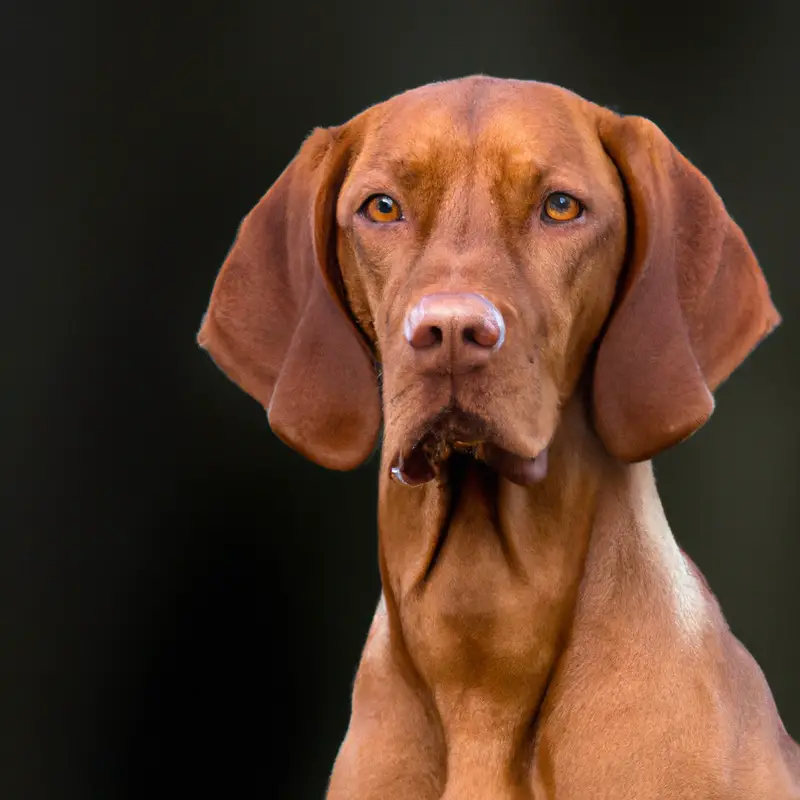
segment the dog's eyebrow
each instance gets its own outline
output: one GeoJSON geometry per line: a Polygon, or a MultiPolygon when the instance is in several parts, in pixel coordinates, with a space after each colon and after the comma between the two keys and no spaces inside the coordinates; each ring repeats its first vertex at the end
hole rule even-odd
{"type": "Polygon", "coordinates": [[[382,164],[382,171],[389,175],[405,189],[409,190],[418,186],[420,182],[429,180],[433,177],[441,161],[434,152],[429,159],[418,155],[394,157],[387,158],[382,164]]]}
{"type": "Polygon", "coordinates": [[[574,171],[570,170],[559,164],[551,164],[531,158],[508,160],[504,162],[495,162],[498,166],[492,182],[495,193],[503,195],[509,192],[516,196],[531,197],[546,189],[565,191],[582,195],[585,194],[584,182],[574,175],[574,171]]]}
{"type": "Polygon", "coordinates": [[[366,170],[396,181],[405,188],[413,188],[421,182],[429,180],[444,170],[446,164],[452,160],[452,155],[466,145],[451,138],[445,140],[435,134],[404,142],[393,141],[385,148],[375,149],[364,159],[363,166],[366,170]]]}

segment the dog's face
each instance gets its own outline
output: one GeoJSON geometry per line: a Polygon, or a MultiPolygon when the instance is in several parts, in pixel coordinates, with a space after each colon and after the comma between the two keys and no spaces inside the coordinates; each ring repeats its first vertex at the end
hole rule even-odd
{"type": "Polygon", "coordinates": [[[532,84],[498,85],[493,92],[469,83],[459,92],[444,84],[394,99],[371,112],[370,124],[343,184],[337,203],[338,257],[347,299],[362,330],[372,341],[383,370],[384,445],[401,478],[409,483],[429,480],[450,446],[461,441],[485,457],[512,456],[524,481],[526,461],[532,478],[543,473],[532,462],[545,450],[558,424],[560,406],[571,396],[612,303],[626,248],[625,201],[621,182],[597,135],[594,115],[575,98],[553,87],[532,84]],[[475,326],[492,328],[486,343],[474,341],[475,326]]]}
{"type": "Polygon", "coordinates": [[[200,338],[220,367],[268,408],[271,427],[294,447],[326,467],[349,468],[366,459],[384,417],[384,459],[402,482],[430,481],[453,448],[470,451],[516,482],[529,483],[545,476],[546,449],[558,426],[561,409],[586,375],[586,409],[608,451],[624,460],[644,459],[694,432],[713,411],[712,392],[779,320],[753,253],[708,181],[686,161],[653,124],[639,118],[623,118],[552,85],[478,78],[421,87],[370,109],[339,128],[316,130],[284,173],[247,218],[217,280],[200,338]]]}

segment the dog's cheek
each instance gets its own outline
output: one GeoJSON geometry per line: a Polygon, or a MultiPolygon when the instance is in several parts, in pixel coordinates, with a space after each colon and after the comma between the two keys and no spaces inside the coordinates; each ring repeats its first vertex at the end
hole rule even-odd
{"type": "Polygon", "coordinates": [[[580,276],[570,288],[567,300],[569,323],[565,331],[565,336],[559,348],[562,370],[560,390],[563,396],[571,394],[590,361],[592,352],[599,342],[613,302],[619,268],[614,264],[616,253],[613,249],[602,258],[587,257],[581,267],[580,276]]]}
{"type": "Polygon", "coordinates": [[[374,303],[370,301],[374,292],[374,287],[370,287],[365,277],[365,272],[348,243],[340,238],[338,250],[338,258],[341,278],[347,304],[355,320],[372,345],[376,347],[378,343],[374,318],[374,303]]]}

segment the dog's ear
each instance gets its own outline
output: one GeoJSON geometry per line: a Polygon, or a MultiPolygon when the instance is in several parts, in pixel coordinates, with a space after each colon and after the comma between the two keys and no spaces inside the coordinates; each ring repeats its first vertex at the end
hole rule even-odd
{"type": "Polygon", "coordinates": [[[377,376],[371,353],[351,321],[339,292],[335,251],[335,204],[348,162],[350,147],[345,130],[315,129],[292,162],[241,224],[238,235],[219,273],[197,339],[226,374],[267,409],[270,426],[282,440],[314,462],[332,469],[352,469],[367,459],[376,445],[381,416],[377,376]]]}
{"type": "Polygon", "coordinates": [[[714,407],[712,392],[735,370],[759,342],[780,323],[764,277],[742,232],[729,215],[710,182],[689,162],[651,121],[636,117],[623,117],[604,111],[599,120],[600,139],[621,175],[629,200],[629,244],[628,263],[616,303],[597,354],[593,388],[595,426],[607,449],[620,459],[632,462],[646,459],[693,434],[710,416],[714,407]]]}

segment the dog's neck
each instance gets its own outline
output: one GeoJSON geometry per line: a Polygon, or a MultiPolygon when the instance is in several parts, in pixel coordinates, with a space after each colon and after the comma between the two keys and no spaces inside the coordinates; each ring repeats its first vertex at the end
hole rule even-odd
{"type": "MultiPolygon", "coordinates": [[[[623,555],[612,564],[599,564],[596,571],[624,569],[630,547],[640,553],[648,536],[667,537],[666,547],[675,547],[656,494],[651,464],[623,465],[606,454],[586,418],[582,405],[575,401],[565,409],[563,420],[551,445],[549,474],[541,484],[524,488],[500,478],[474,463],[463,467],[457,488],[431,484],[411,489],[388,479],[389,464],[383,463],[380,491],[380,550],[382,578],[393,645],[402,652],[441,719],[445,736],[469,738],[489,725],[502,733],[495,740],[508,750],[524,746],[556,665],[569,639],[576,617],[576,606],[587,588],[584,574],[595,550],[623,555]],[[618,541],[595,548],[593,537],[618,535],[618,541]],[[641,497],[653,500],[643,508],[641,497]]],[[[618,577],[611,573],[599,583],[593,575],[591,592],[604,592],[618,577]]],[[[508,752],[496,754],[497,759],[517,761],[508,752]]]]}
{"type": "Polygon", "coordinates": [[[381,567],[384,586],[399,602],[406,598],[441,600],[448,574],[458,572],[457,596],[474,587],[478,604],[489,600],[479,576],[484,568],[493,583],[513,585],[518,581],[531,585],[553,555],[567,550],[578,575],[586,550],[598,498],[607,485],[625,482],[627,468],[606,454],[587,420],[583,405],[577,399],[565,408],[562,421],[550,447],[548,474],[542,482],[528,487],[518,486],[498,476],[482,464],[465,458],[450,466],[442,482],[432,481],[420,487],[407,487],[392,480],[386,452],[381,469],[380,502],[381,567]]]}

